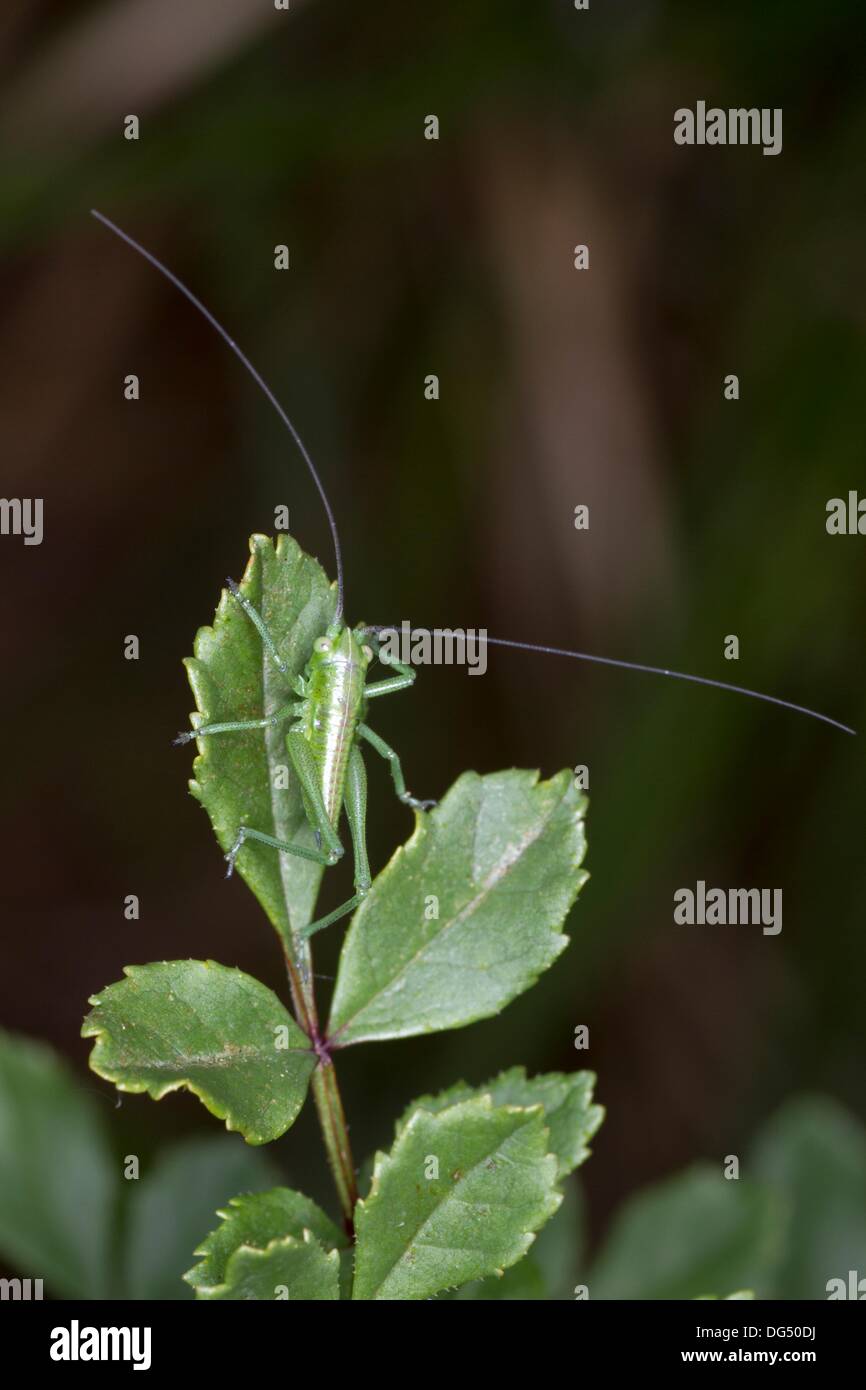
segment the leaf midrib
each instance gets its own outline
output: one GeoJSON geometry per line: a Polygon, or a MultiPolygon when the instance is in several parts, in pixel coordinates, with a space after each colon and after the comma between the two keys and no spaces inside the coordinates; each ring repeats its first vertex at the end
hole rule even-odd
{"type": "Polygon", "coordinates": [[[233,1065],[240,1061],[262,1061],[270,1063],[272,1055],[277,1058],[292,1053],[313,1057],[311,1048],[297,1047],[284,1048],[275,1053],[273,1048],[262,1048],[252,1044],[237,1046],[233,1052],[212,1053],[193,1055],[186,1055],[168,1060],[156,1060],[144,1062],[125,1061],[118,1055],[118,1065],[125,1070],[168,1070],[173,1069],[179,1072],[192,1067],[217,1068],[233,1065]]]}
{"type": "MultiPolygon", "coordinates": [[[[288,762],[284,725],[264,729],[264,735],[268,782],[268,792],[275,837],[289,842],[291,829],[287,820],[286,797],[281,798],[276,783],[277,760],[281,745],[288,762]]],[[[288,936],[292,944],[294,958],[305,960],[309,969],[309,947],[298,940],[292,918],[287,875],[289,871],[284,853],[273,851],[277,854],[279,877],[288,936]]],[[[271,657],[261,642],[260,649],[263,715],[268,718],[281,704],[272,696],[272,685],[275,674],[271,665],[271,657]]],[[[264,618],[265,599],[268,588],[265,562],[263,557],[260,567],[261,595],[260,607],[264,618]]]]}
{"type": "MultiPolygon", "coordinates": [[[[413,1244],[417,1243],[421,1234],[445,1204],[454,1199],[459,1186],[469,1180],[482,1165],[486,1163],[517,1135],[534,1118],[528,1112],[525,1118],[503,1138],[499,1137],[494,1144],[493,1148],[480,1157],[467,1172],[462,1174],[460,1180],[450,1192],[446,1192],[438,1204],[420,1223],[413,1234],[407,1241],[404,1251],[391,1263],[386,1273],[376,1287],[375,1291],[379,1293],[393,1272],[405,1257],[406,1253],[413,1244]]],[[[543,1107],[530,1107],[534,1110],[543,1110],[543,1107]]],[[[474,1206],[478,1203],[466,1203],[474,1206]]],[[[528,1234],[522,1231],[521,1235],[528,1234]]]]}

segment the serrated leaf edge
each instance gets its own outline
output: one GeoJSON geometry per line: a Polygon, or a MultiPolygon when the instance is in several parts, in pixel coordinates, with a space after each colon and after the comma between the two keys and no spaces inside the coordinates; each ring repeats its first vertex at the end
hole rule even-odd
{"type": "MultiPolygon", "coordinates": [[[[339,1277],[340,1252],[336,1247],[328,1252],[310,1229],[305,1227],[302,1231],[302,1239],[292,1235],[272,1238],[264,1247],[243,1243],[233,1250],[226,1263],[226,1278],[223,1283],[216,1285],[190,1285],[195,1289],[196,1297],[206,1301],[230,1289],[233,1284],[230,1277],[232,1266],[237,1256],[243,1253],[263,1258],[269,1256],[276,1248],[287,1249],[314,1246],[321,1251],[327,1263],[335,1266],[339,1277]]],[[[188,1276],[199,1266],[195,1266],[182,1276],[189,1283],[188,1276]]]]}
{"type": "MultiPolygon", "coordinates": [[[[591,1155],[590,1141],[595,1137],[606,1116],[606,1108],[594,1099],[597,1073],[589,1069],[581,1069],[574,1073],[559,1072],[542,1072],[530,1078],[525,1064],[516,1064],[504,1069],[488,1081],[474,1085],[461,1079],[444,1088],[442,1094],[463,1087],[472,1092],[465,1100],[483,1097],[493,1100],[493,1086],[516,1073],[522,1081],[530,1085],[535,1081],[554,1081],[573,1084],[576,1088],[578,1082],[587,1089],[590,1101],[586,1111],[586,1137],[583,1142],[584,1151],[574,1167],[561,1171],[557,1158],[558,1180],[564,1179],[584,1163],[591,1155]]],[[[395,1141],[400,1138],[414,1112],[423,1108],[428,1113],[441,1114],[451,1106],[431,1111],[424,1102],[436,1101],[437,1093],[427,1093],[408,1103],[395,1123],[395,1141]]],[[[495,1108],[536,1108],[510,1105],[495,1108]]]]}
{"type": "MultiPolygon", "coordinates": [[[[526,1242],[522,1250],[501,1267],[489,1273],[502,1277],[506,1268],[511,1267],[526,1255],[535,1241],[539,1230],[555,1215],[563,1200],[563,1194],[556,1185],[558,1181],[558,1158],[549,1149],[538,1162],[542,1164],[553,1163],[553,1169],[550,1194],[552,1204],[535,1231],[521,1232],[520,1239],[526,1242]]],[[[534,1113],[544,1117],[543,1105],[526,1106],[506,1105],[494,1106],[490,1094],[484,1094],[472,1097],[436,1112],[433,1118],[441,1119],[453,1111],[468,1105],[477,1105],[490,1112],[501,1111],[526,1114],[528,1123],[534,1113]]],[[[356,1226],[358,1209],[366,1209],[371,1200],[380,1196],[380,1178],[387,1165],[393,1162],[393,1150],[389,1153],[377,1149],[375,1156],[370,1190],[366,1198],[360,1198],[356,1206],[356,1226]]],[[[420,1109],[414,1113],[395,1141],[395,1146],[412,1128],[417,1117],[422,1113],[420,1109]]],[[[542,1130],[549,1142],[550,1136],[549,1125],[543,1124],[542,1130]]],[[[473,1172],[486,1158],[478,1161],[469,1172],[473,1172]]],[[[431,1112],[424,1110],[425,1115],[431,1116],[431,1112]]],[[[357,1243],[354,1254],[357,1260],[357,1243]]],[[[426,1221],[417,1230],[422,1230],[426,1221]]]]}
{"type": "MultiPolygon", "coordinates": [[[[194,1288],[203,1287],[192,1281],[191,1276],[196,1274],[214,1253],[209,1243],[223,1230],[220,1225],[207,1232],[192,1252],[194,1256],[199,1257],[199,1262],[183,1274],[182,1278],[194,1288]]],[[[239,1193],[229,1198],[225,1206],[216,1209],[215,1215],[223,1222],[229,1221],[237,1210],[240,1210],[246,1201],[260,1197],[266,1197],[279,1190],[296,1191],[292,1189],[282,1189],[278,1188],[257,1192],[252,1191],[239,1193]]],[[[336,1252],[340,1254],[348,1253],[348,1245],[335,1244],[327,1247],[319,1237],[312,1233],[314,1237],[327,1253],[336,1252]]],[[[248,1241],[243,1246],[254,1249],[264,1248],[259,1246],[252,1246],[248,1241]]],[[[268,1244],[284,1237],[274,1236],[268,1244]]],[[[303,1232],[311,1228],[302,1227],[303,1232]]],[[[299,1196],[304,1196],[300,1193],[295,1194],[299,1196]]],[[[285,1235],[291,1236],[290,1232],[285,1235]]]]}
{"type": "MultiPolygon", "coordinates": [[[[88,1059],[88,1066],[95,1074],[114,1085],[117,1090],[127,1094],[147,1094],[156,1102],[177,1091],[186,1090],[197,1097],[208,1112],[224,1122],[227,1131],[241,1134],[250,1146],[257,1147],[272,1142],[281,1136],[261,1136],[245,1132],[241,1126],[234,1123],[228,1108],[204,1094],[197,1084],[182,1079],[163,1083],[141,1083],[119,1080],[105,1065],[101,1065],[98,1053],[99,1048],[110,1046],[111,1038],[106,1027],[99,1024],[94,1016],[102,1001],[100,996],[113,986],[108,984],[99,994],[89,996],[87,1002],[93,1007],[82,1023],[81,1037],[96,1039],[88,1059]]],[[[187,959],[210,966],[215,965],[221,969],[239,975],[246,974],[236,967],[226,967],[210,959],[200,962],[191,957],[187,959]]],[[[134,965],[122,967],[124,977],[132,978],[136,972],[146,970],[148,965],[134,965]]],[[[312,1048],[295,1048],[287,1050],[313,1054],[312,1048]]],[[[171,964],[167,960],[148,964],[171,964]]],[[[282,1002],[278,1000],[289,1018],[291,1018],[282,1002]]],[[[286,1133],[294,1120],[281,1133],[286,1133]]]]}
{"type": "MultiPolygon", "coordinates": [[[[368,1041],[387,1041],[410,1036],[425,1036],[437,1031],[450,1031],[499,1014],[500,1009],[474,1015],[458,1025],[450,1025],[446,1028],[429,1028],[419,1031],[415,1028],[355,1036],[344,1042],[338,1040],[358,1015],[368,1008],[371,1000],[367,1000],[361,1009],[334,1027],[333,1018],[329,1019],[328,1031],[330,1044],[335,1048],[348,1047],[368,1041]]],[[[390,859],[377,876],[373,886],[397,868],[404,856],[410,857],[416,854],[434,828],[436,809],[431,813],[423,816],[416,811],[416,825],[409,839],[396,848],[390,859]]],[[[578,869],[560,925],[564,924],[579,894],[590,876],[588,871],[581,868],[587,851],[584,823],[589,798],[582,794],[576,802],[574,820],[583,829],[582,840],[570,865],[571,871],[578,869]]],[[[568,770],[564,769],[547,779],[541,779],[540,769],[511,769],[527,773],[530,779],[528,786],[529,792],[552,786],[561,778],[566,778],[562,795],[545,818],[530,843],[534,845],[541,838],[560,809],[572,785],[568,770]]],[[[551,946],[556,948],[549,961],[530,976],[520,992],[525,993],[535,985],[543,972],[555,962],[570,943],[570,935],[552,926],[547,933],[551,946]]],[[[367,897],[352,917],[343,945],[345,951],[351,932],[360,930],[371,899],[367,897]]],[[[482,785],[488,775],[465,770],[456,780],[446,794],[450,795],[465,781],[476,781],[482,785]]],[[[432,939],[437,942],[458,923],[465,912],[465,908],[432,939]]],[[[469,906],[474,906],[482,895],[478,893],[469,906]]],[[[501,876],[505,876],[516,859],[508,865],[501,876]]],[[[375,999],[384,989],[370,997],[375,999]]]]}
{"type": "MultiPolygon", "coordinates": [[[[239,586],[249,599],[248,589],[255,577],[255,565],[259,563],[262,592],[265,586],[265,567],[271,559],[278,565],[286,562],[287,551],[292,548],[289,560],[301,566],[308,562],[318,568],[336,607],[338,589],[317,558],[305,551],[294,537],[285,531],[277,533],[275,542],[270,536],[255,532],[248,539],[249,556],[239,586]]],[[[228,621],[234,601],[227,589],[222,588],[212,624],[203,624],[195,632],[192,656],[184,658],[183,664],[195,704],[206,703],[206,682],[212,680],[207,664],[209,652],[204,649],[219,642],[222,625],[228,621]]],[[[280,872],[282,906],[285,923],[262,902],[248,876],[243,850],[236,865],[237,874],[247,885],[284,945],[291,945],[294,957],[309,969],[310,963],[309,943],[297,935],[298,924],[294,923],[287,895],[283,868],[280,872]]],[[[212,754],[211,744],[196,739],[196,751],[187,785],[190,794],[206,814],[218,846],[225,852],[229,850],[233,834],[218,835],[204,797],[204,783],[212,754]]],[[[191,730],[195,732],[204,718],[197,707],[189,715],[191,730]]],[[[272,779],[269,776],[269,792],[273,804],[275,794],[272,779]]],[[[262,652],[263,667],[267,668],[268,656],[262,652]]],[[[297,619],[303,618],[303,608],[297,619]]]]}

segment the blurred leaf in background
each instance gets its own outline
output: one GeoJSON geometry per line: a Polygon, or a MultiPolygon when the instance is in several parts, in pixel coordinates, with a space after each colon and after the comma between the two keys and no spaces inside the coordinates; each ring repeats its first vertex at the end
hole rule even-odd
{"type": "Polygon", "coordinates": [[[46,1293],[65,1298],[104,1299],[108,1298],[169,1299],[192,1298],[192,1291],[181,1281],[196,1243],[213,1222],[214,1211],[239,1192],[265,1190],[275,1182],[275,1169],[264,1155],[248,1147],[239,1136],[225,1135],[166,1146],[151,1165],[142,1164],[139,1179],[124,1178],[131,1156],[120,1151],[110,1125],[99,1115],[94,1097],[77,1082],[66,1065],[48,1047],[21,1037],[0,1033],[0,1257],[24,1278],[44,1279],[46,1293]]]}
{"type": "MultiPolygon", "coordinates": [[[[866,1272],[866,1131],[839,1106],[828,1098],[811,1096],[789,1100],[757,1137],[741,1180],[725,1180],[720,1166],[698,1165],[632,1197],[614,1217],[598,1255],[587,1263],[580,1187],[569,1179],[562,1207],[539,1235],[525,1258],[503,1275],[468,1285],[455,1296],[460,1300],[567,1300],[585,1283],[592,1299],[729,1297],[746,1289],[762,1298],[825,1299],[828,1279],[866,1272]]],[[[234,1136],[187,1140],[165,1147],[135,1182],[121,1176],[128,1157],[115,1150],[109,1126],[99,1123],[93,1102],[59,1059],[40,1043],[0,1034],[0,1256],[22,1277],[43,1278],[49,1295],[72,1298],[182,1299],[194,1296],[182,1277],[216,1212],[241,1192],[265,1192],[280,1181],[274,1164],[234,1136]],[[118,1207],[120,1240],[112,1249],[109,1230],[118,1207]]]]}
{"type": "Polygon", "coordinates": [[[76,1082],[70,1071],[47,1046],[3,1034],[0,1038],[0,1251],[25,1277],[43,1278],[48,1289],[64,1297],[106,1298],[111,1290],[111,1237],[115,1206],[121,1190],[105,1126],[94,1101],[76,1082]]]}
{"type": "Polygon", "coordinates": [[[130,1198],[124,1256],[125,1288],[130,1299],[177,1299],[189,1296],[179,1281],[191,1262],[191,1253],[216,1213],[231,1197],[241,1193],[266,1190],[276,1179],[276,1171],[265,1155],[253,1151],[236,1136],[218,1136],[175,1143],[160,1152],[150,1172],[140,1180],[130,1198]]]}
{"type": "Polygon", "coordinates": [[[763,1189],[744,1180],[725,1180],[719,1166],[699,1165],[631,1198],[615,1217],[609,1235],[586,1279],[591,1297],[598,1299],[684,1299],[729,1293],[745,1287],[767,1290],[767,1272],[783,1237],[781,1206],[772,1188],[763,1189]]]}
{"type": "Polygon", "coordinates": [[[787,1238],[778,1252],[770,1280],[776,1298],[826,1298],[828,1280],[841,1279],[847,1286],[849,1271],[857,1271],[858,1279],[866,1278],[866,1129],[829,1097],[808,1095],[788,1102],[764,1127],[753,1146],[750,1169],[763,1184],[781,1195],[786,1207],[787,1238]]]}

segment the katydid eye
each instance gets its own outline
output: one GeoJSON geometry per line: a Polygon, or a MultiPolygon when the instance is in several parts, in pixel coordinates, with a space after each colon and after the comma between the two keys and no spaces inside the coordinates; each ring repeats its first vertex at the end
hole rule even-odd
{"type": "Polygon", "coordinates": [[[369,645],[365,645],[362,647],[362,651],[368,662],[373,660],[373,652],[369,645]]]}
{"type": "Polygon", "coordinates": [[[331,646],[330,641],[325,637],[321,637],[314,642],[314,650],[320,653],[325,653],[331,650],[331,646]]]}

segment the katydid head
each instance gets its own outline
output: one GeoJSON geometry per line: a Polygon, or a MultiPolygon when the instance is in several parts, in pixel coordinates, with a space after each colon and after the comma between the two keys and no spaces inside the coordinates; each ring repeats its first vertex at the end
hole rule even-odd
{"type": "Polygon", "coordinates": [[[358,667],[364,672],[372,656],[372,651],[364,642],[362,633],[353,630],[347,626],[335,621],[328,628],[325,634],[314,641],[309,663],[310,673],[327,668],[341,665],[358,667]]]}

